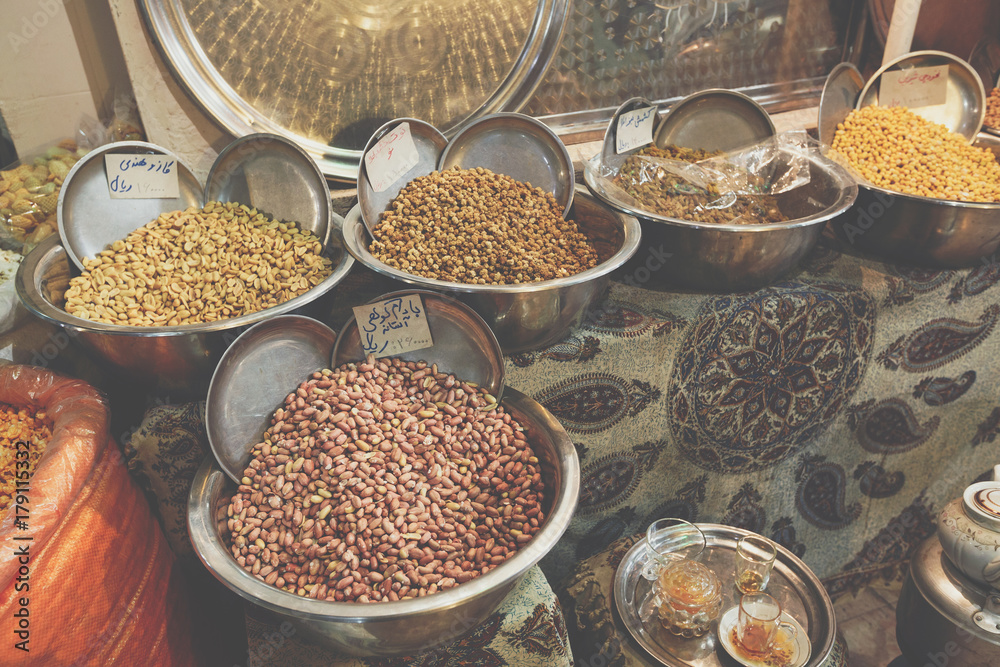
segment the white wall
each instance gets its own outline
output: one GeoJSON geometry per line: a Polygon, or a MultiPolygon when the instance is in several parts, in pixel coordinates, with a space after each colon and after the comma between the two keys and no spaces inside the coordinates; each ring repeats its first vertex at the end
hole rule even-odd
{"type": "MultiPolygon", "coordinates": [[[[0,109],[20,155],[75,134],[82,114],[95,118],[98,114],[89,82],[64,3],[60,0],[0,0],[0,97],[0,109]]],[[[91,0],[67,0],[71,2],[83,2],[91,0]]]]}

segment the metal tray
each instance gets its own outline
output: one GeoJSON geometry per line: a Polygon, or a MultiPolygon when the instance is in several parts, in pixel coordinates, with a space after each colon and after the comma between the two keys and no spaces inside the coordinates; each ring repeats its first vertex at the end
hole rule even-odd
{"type": "MultiPolygon", "coordinates": [[[[717,638],[718,620],[713,622],[711,630],[703,637],[691,639],[676,637],[661,627],[654,614],[649,621],[642,621],[641,615],[651,603],[652,583],[641,576],[641,570],[647,558],[645,542],[641,540],[631,548],[619,565],[613,581],[613,594],[616,608],[627,630],[643,649],[661,663],[670,667],[722,667],[734,664],[717,638]]],[[[808,635],[811,643],[811,656],[805,667],[816,667],[824,662],[832,650],[836,634],[836,621],[831,600],[817,577],[799,558],[778,544],[778,556],[766,591],[780,601],[784,609],[799,622],[808,635]]],[[[717,574],[724,585],[723,613],[738,603],[740,593],[733,583],[737,543],[740,537],[751,533],[745,530],[716,524],[699,524],[707,539],[706,548],[699,560],[717,574]]]]}
{"type": "Polygon", "coordinates": [[[299,143],[317,162],[327,178],[356,180],[363,142],[386,120],[404,115],[422,117],[447,133],[465,121],[498,111],[517,111],[530,98],[555,55],[570,11],[570,0],[465,0],[453,3],[423,3],[410,0],[387,3],[347,3],[323,0],[305,5],[275,1],[241,3],[228,0],[141,0],[139,4],[152,38],[178,81],[207,114],[236,137],[258,132],[278,134],[299,143]]]}

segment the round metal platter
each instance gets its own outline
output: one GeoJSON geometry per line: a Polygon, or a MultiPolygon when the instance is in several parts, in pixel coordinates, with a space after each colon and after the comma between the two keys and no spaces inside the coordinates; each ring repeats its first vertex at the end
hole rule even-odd
{"type": "Polygon", "coordinates": [[[775,134],[775,128],[767,112],[756,102],[749,97],[734,91],[722,89],[709,89],[689,95],[669,109],[654,133],[654,143],[661,148],[671,145],[708,151],[731,151],[760,142],[775,134]]]}
{"type": "Polygon", "coordinates": [[[57,224],[60,237],[70,259],[83,271],[83,258],[93,258],[113,242],[124,238],[131,232],[154,220],[162,213],[186,209],[191,206],[201,207],[204,203],[201,185],[191,171],[167,149],[145,142],[128,141],[108,144],[91,151],[77,162],[66,176],[57,201],[57,224]],[[117,199],[111,197],[104,157],[110,154],[136,154],[165,155],[175,158],[179,185],[179,195],[175,198],[117,199]]]}
{"type": "Polygon", "coordinates": [[[842,62],[834,67],[828,76],[822,93],[818,110],[818,133],[820,141],[827,145],[832,145],[837,127],[855,107],[865,82],[859,70],[852,63],[842,62]]]}
{"type": "Polygon", "coordinates": [[[528,116],[514,113],[497,113],[471,122],[461,128],[441,154],[438,167],[440,171],[456,166],[466,169],[482,167],[552,193],[566,216],[571,208],[575,184],[575,179],[572,161],[564,144],[545,124],[528,116]]]}
{"type": "Polygon", "coordinates": [[[331,199],[326,180],[311,157],[290,140],[271,134],[251,134],[236,140],[221,152],[210,170],[205,191],[205,201],[237,202],[253,207],[275,219],[297,223],[299,227],[311,231],[326,245],[330,231],[331,199]]]}
{"type": "Polygon", "coordinates": [[[140,2],[151,35],[179,82],[213,119],[235,136],[261,132],[277,134],[293,140],[315,158],[326,177],[356,181],[362,148],[374,130],[390,119],[417,115],[448,133],[467,120],[500,111],[517,110],[530,98],[557,50],[570,8],[569,0],[459,0],[447,3],[400,2],[368,3],[355,0],[321,0],[305,5],[276,0],[242,3],[227,0],[144,0],[140,2]]]}
{"type": "Polygon", "coordinates": [[[950,54],[939,51],[919,51],[906,54],[883,65],[866,84],[859,97],[856,109],[879,104],[879,85],[882,76],[886,71],[944,65],[948,65],[947,96],[943,104],[912,108],[911,111],[932,122],[943,124],[950,130],[964,136],[971,144],[982,126],[985,113],[985,91],[981,80],[975,70],[966,62],[950,54]]]}
{"type": "MultiPolygon", "coordinates": [[[[422,361],[438,365],[440,371],[451,373],[465,381],[475,383],[484,388],[500,402],[503,393],[505,372],[501,349],[495,336],[483,319],[473,310],[458,300],[435,292],[420,290],[404,290],[383,295],[368,303],[376,303],[410,295],[418,295],[422,301],[433,342],[432,346],[393,356],[409,361],[422,361]]],[[[331,367],[364,360],[365,356],[361,346],[360,333],[356,319],[352,316],[341,329],[330,359],[331,367]]]]}
{"type": "MultiPolygon", "coordinates": [[[[612,117],[606,130],[603,142],[601,156],[604,164],[608,164],[618,154],[616,149],[619,118],[624,114],[641,108],[654,107],[659,111],[657,105],[642,97],[633,97],[622,104],[616,111],[612,117]]],[[[637,152],[641,147],[623,153],[626,154],[637,152]]]]}
{"type": "Polygon", "coordinates": [[[253,446],[260,442],[274,412],[292,392],[314,372],[327,367],[336,336],[329,327],[311,318],[295,315],[282,315],[259,323],[242,333],[225,352],[212,377],[207,396],[205,411],[205,427],[211,448],[220,466],[239,484],[253,446]]]}
{"type": "Polygon", "coordinates": [[[421,120],[410,118],[400,118],[386,123],[374,133],[362,152],[363,156],[388,133],[404,122],[409,123],[410,133],[417,151],[418,163],[384,191],[376,193],[369,181],[366,167],[362,164],[357,183],[357,194],[363,221],[370,232],[374,234],[374,228],[383,212],[387,209],[388,205],[410,181],[418,177],[427,175],[435,170],[440,156],[448,142],[447,138],[433,126],[421,120]]]}
{"type": "MultiPolygon", "coordinates": [[[[711,630],[700,638],[686,639],[673,635],[661,626],[652,607],[652,583],[642,576],[642,570],[648,556],[645,541],[640,541],[633,546],[621,561],[613,579],[613,596],[616,607],[627,630],[643,649],[662,664],[672,667],[720,667],[733,664],[718,639],[718,619],[712,622],[711,630]]],[[[799,558],[778,544],[778,555],[766,591],[780,601],[784,610],[797,621],[809,637],[812,652],[805,667],[816,667],[822,664],[832,650],[836,635],[836,620],[831,600],[816,576],[799,558]]],[[[723,613],[737,604],[740,594],[734,583],[737,541],[750,531],[727,526],[698,523],[707,538],[707,547],[698,560],[715,572],[723,583],[723,613]]]]}

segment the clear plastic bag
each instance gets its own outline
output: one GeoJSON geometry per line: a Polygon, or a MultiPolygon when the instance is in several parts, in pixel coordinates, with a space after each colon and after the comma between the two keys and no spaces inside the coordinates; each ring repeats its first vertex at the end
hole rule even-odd
{"type": "Polygon", "coordinates": [[[56,209],[60,188],[71,167],[87,152],[71,140],[64,140],[52,146],[30,154],[26,157],[0,170],[0,246],[26,253],[43,239],[57,231],[56,209]]]}
{"type": "Polygon", "coordinates": [[[715,154],[674,147],[648,147],[636,154],[611,156],[605,163],[600,154],[585,164],[589,179],[602,195],[629,208],[657,216],[714,224],[752,224],[782,222],[788,220],[778,206],[775,196],[807,185],[810,181],[809,153],[819,150],[819,144],[810,140],[804,131],[795,131],[777,135],[754,145],[731,153],[715,154]]]}

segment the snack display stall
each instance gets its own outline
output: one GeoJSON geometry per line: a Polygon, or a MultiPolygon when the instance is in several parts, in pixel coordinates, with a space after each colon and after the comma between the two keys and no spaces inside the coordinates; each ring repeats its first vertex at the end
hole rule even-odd
{"type": "MultiPolygon", "coordinates": [[[[744,2],[460,2],[390,8],[322,1],[298,13],[278,2],[110,0],[137,109],[125,127],[53,141],[0,170],[0,242],[12,265],[0,276],[0,421],[11,421],[0,443],[0,609],[14,631],[0,648],[0,665],[616,665],[821,667],[919,667],[941,654],[966,667],[1000,664],[1000,409],[995,392],[1000,236],[999,43],[984,33],[966,53],[935,49],[911,11],[937,16],[935,5],[898,1],[888,36],[883,3],[854,0],[748,0],[744,2]],[[873,596],[885,607],[866,618],[851,603],[873,596]],[[143,41],[124,29],[141,20],[143,41]]],[[[1000,13],[970,2],[988,25],[1000,26],[1000,13]]]]}

